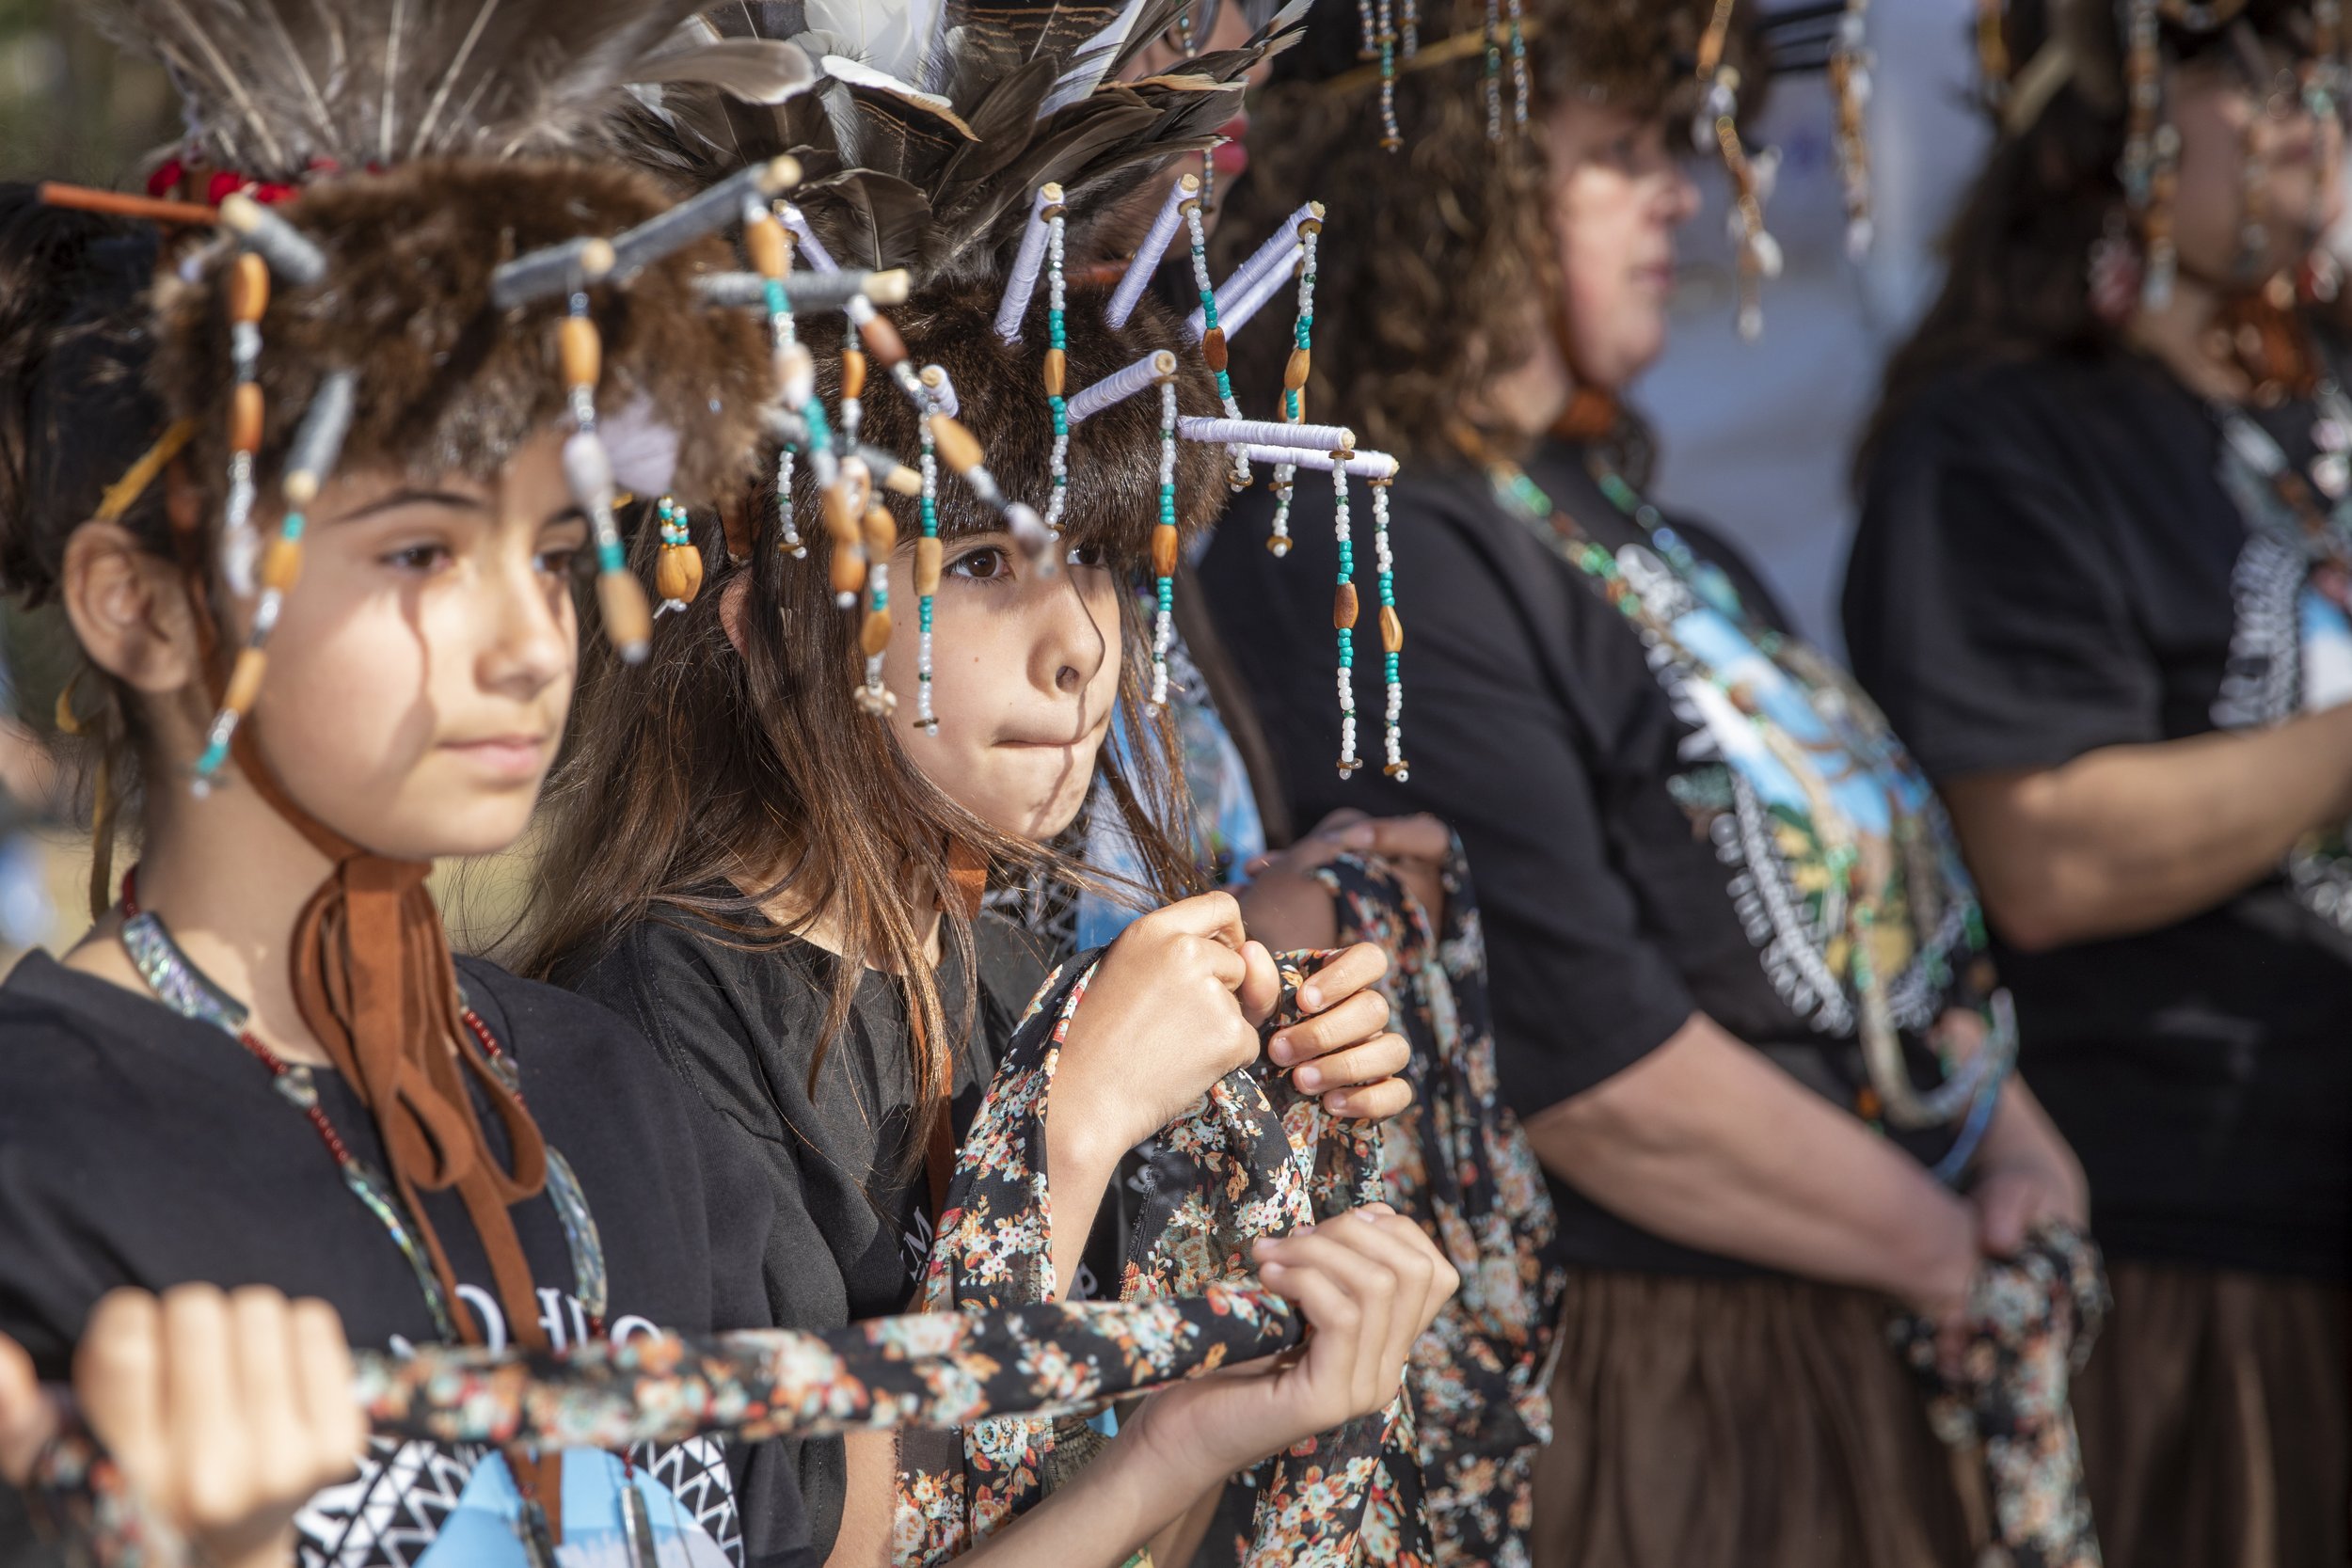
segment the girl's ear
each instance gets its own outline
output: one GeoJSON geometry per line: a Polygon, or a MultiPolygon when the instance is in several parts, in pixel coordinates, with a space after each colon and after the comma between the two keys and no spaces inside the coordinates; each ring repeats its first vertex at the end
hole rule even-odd
{"type": "Polygon", "coordinates": [[[739,657],[743,657],[745,650],[745,620],[751,574],[747,572],[737,572],[721,590],[719,610],[723,629],[739,657]]]}
{"type": "Polygon", "coordinates": [[[134,533],[117,523],[90,522],[78,529],[68,542],[62,576],[62,603],[79,642],[92,662],[137,691],[162,696],[190,688],[200,678],[200,658],[192,605],[180,569],[145,548],[134,533]]]}

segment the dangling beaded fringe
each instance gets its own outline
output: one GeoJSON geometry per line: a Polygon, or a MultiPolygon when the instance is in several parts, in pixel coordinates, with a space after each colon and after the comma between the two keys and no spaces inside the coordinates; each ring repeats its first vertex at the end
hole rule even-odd
{"type": "MultiPolygon", "coordinates": [[[[936,399],[927,397],[920,426],[919,469],[921,480],[919,505],[921,537],[916,546],[916,590],[918,596],[918,672],[916,727],[929,736],[937,736],[938,723],[933,705],[933,620],[935,597],[942,570],[943,547],[939,538],[937,509],[938,467],[935,438],[928,414],[938,411],[936,399]]],[[[1057,245],[1055,327],[1058,333],[1058,249],[1057,245]]],[[[1057,428],[1063,428],[1058,406],[1056,411],[1057,428]]]]}
{"type": "Polygon", "coordinates": [[[1502,99],[1501,95],[1502,52],[1500,38],[1500,0],[1486,0],[1483,27],[1484,57],[1484,89],[1486,112],[1486,137],[1491,143],[1502,140],[1502,99]]]}
{"type": "Polygon", "coordinates": [[[1353,630],[1357,618],[1357,596],[1354,581],[1353,542],[1345,464],[1352,452],[1334,452],[1335,531],[1338,548],[1338,565],[1333,615],[1337,646],[1337,689],[1342,717],[1342,732],[1338,773],[1344,780],[1363,765],[1357,752],[1357,720],[1353,680],[1354,652],[1353,630]]]}
{"type": "Polygon", "coordinates": [[[1377,0],[1376,13],[1380,90],[1379,103],[1382,127],[1381,146],[1393,152],[1402,145],[1394,106],[1397,39],[1394,24],[1391,0],[1377,0]]]}
{"type": "Polygon", "coordinates": [[[691,539],[689,512],[667,495],[658,501],[656,511],[660,533],[660,548],[656,563],[656,585],[662,598],[654,617],[675,610],[683,610],[698,595],[704,573],[700,551],[691,539]]]}
{"type": "Polygon", "coordinates": [[[1050,456],[1050,487],[1043,521],[1058,544],[1059,528],[1067,502],[1068,482],[1067,456],[1070,439],[1066,395],[1066,279],[1064,268],[1065,216],[1061,208],[1055,207],[1047,219],[1047,268],[1049,343],[1043,378],[1055,434],[1050,456]]]}
{"type": "Polygon", "coordinates": [[[250,519],[256,499],[253,467],[262,433],[263,396],[257,379],[262,342],[260,322],[267,308],[271,279],[264,259],[249,251],[238,254],[230,263],[229,311],[231,322],[231,350],[235,383],[232,389],[229,481],[220,553],[224,580],[240,598],[254,594],[259,540],[250,519]]]}
{"type": "Polygon", "coordinates": [[[190,791],[199,799],[208,795],[213,782],[227,762],[234,734],[257,696],[266,665],[268,644],[286,595],[299,574],[307,509],[333,468],[355,408],[357,372],[332,371],[321,383],[293,442],[279,491],[287,505],[278,534],[264,556],[260,572],[261,595],[245,642],[236,658],[220,705],[207,730],[206,745],[194,768],[190,791]]]}
{"type": "Polygon", "coordinates": [[[1523,131],[1528,121],[1530,99],[1530,81],[1523,26],[1523,0],[1507,0],[1510,66],[1513,87],[1513,117],[1515,128],[1523,131]]]}
{"type": "MultiPolygon", "coordinates": [[[[764,304],[769,319],[772,354],[781,372],[802,356],[787,287],[792,258],[792,242],[768,202],[755,198],[745,202],[744,237],[755,269],[764,277],[764,304]]],[[[779,549],[797,559],[805,559],[808,553],[794,518],[793,484],[796,466],[793,449],[787,442],[779,451],[776,483],[776,506],[780,530],[779,549]]],[[[788,388],[786,402],[796,412],[806,412],[791,399],[788,388]]],[[[811,425],[812,440],[821,427],[811,425]]]]}
{"type": "MultiPolygon", "coordinates": [[[[1228,374],[1225,333],[1219,323],[1216,294],[1207,263],[1204,229],[1199,200],[1185,202],[1183,210],[1187,228],[1192,269],[1203,318],[1201,347],[1204,359],[1214,375],[1220,402],[1228,419],[1239,420],[1242,416],[1228,374]]],[[[1247,458],[1238,448],[1229,448],[1228,454],[1234,469],[1231,482],[1235,489],[1246,488],[1252,480],[1247,458]]]]}
{"type": "MultiPolygon", "coordinates": [[[[1301,222],[1298,230],[1302,249],[1299,264],[1298,306],[1294,333],[1294,349],[1285,367],[1282,413],[1285,423],[1295,424],[1303,421],[1303,390],[1311,371],[1313,302],[1320,222],[1311,219],[1301,222]]],[[[1287,555],[1291,546],[1289,514],[1296,471],[1295,464],[1279,464],[1270,485],[1277,499],[1268,549],[1279,559],[1287,555]]]]}
{"type": "Polygon", "coordinates": [[[1152,549],[1156,596],[1152,658],[1152,680],[1149,702],[1154,712],[1164,707],[1168,699],[1168,657],[1173,641],[1173,579],[1178,546],[1175,505],[1177,407],[1176,388],[1172,378],[1160,381],[1161,441],[1159,474],[1159,522],[1154,527],[1152,549]]]}
{"type": "Polygon", "coordinates": [[[1403,638],[1400,619],[1394,607],[1393,566],[1389,530],[1389,479],[1369,480],[1372,490],[1380,633],[1383,650],[1385,687],[1384,718],[1385,773],[1402,782],[1409,777],[1402,751],[1401,711],[1403,698],[1400,669],[1403,638]]]}
{"type": "Polygon", "coordinates": [[[845,312],[844,328],[844,344],[841,356],[841,384],[835,450],[844,456],[855,447],[862,420],[862,396],[866,375],[866,356],[860,345],[857,318],[845,312]]]}

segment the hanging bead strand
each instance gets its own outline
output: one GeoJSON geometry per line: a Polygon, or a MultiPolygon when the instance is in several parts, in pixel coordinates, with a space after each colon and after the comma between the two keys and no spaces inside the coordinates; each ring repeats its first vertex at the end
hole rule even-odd
{"type": "Polygon", "coordinates": [[[234,735],[258,694],[266,667],[268,643],[287,594],[300,575],[306,512],[333,468],[356,406],[357,372],[337,369],[322,379],[294,440],[279,488],[285,508],[278,534],[265,554],[260,571],[261,594],[246,641],[235,660],[219,706],[207,731],[206,744],[193,769],[192,794],[203,799],[228,760],[234,735]]]}
{"type": "MultiPolygon", "coordinates": [[[[1239,420],[1242,416],[1231,386],[1225,333],[1219,323],[1215,289],[1209,273],[1200,204],[1197,198],[1184,202],[1183,211],[1187,229],[1192,270],[1204,323],[1200,344],[1204,360],[1213,373],[1222,407],[1228,419],[1239,420]]],[[[1229,448],[1229,458],[1234,467],[1231,483],[1236,490],[1248,487],[1251,477],[1247,458],[1237,448],[1229,448]]]]}
{"type": "Polygon", "coordinates": [[[1834,147],[1847,212],[1846,246],[1850,259],[1859,261],[1868,253],[1874,235],[1866,116],[1872,93],[1872,57],[1867,48],[1867,15],[1869,0],[1848,0],[1827,61],[1826,75],[1835,103],[1834,147]]]}
{"type": "Polygon", "coordinates": [[[661,598],[655,618],[671,611],[685,610],[698,594],[704,575],[704,562],[691,536],[688,510],[665,495],[656,505],[660,547],[656,562],[656,590],[661,598]]]}
{"type": "Polygon", "coordinates": [[[1054,431],[1050,459],[1050,487],[1043,521],[1058,545],[1060,526],[1067,503],[1068,479],[1067,458],[1070,437],[1066,393],[1066,279],[1064,268],[1065,209],[1057,204],[1047,209],[1047,279],[1049,341],[1041,372],[1054,431]]]}
{"type": "Polygon", "coordinates": [[[866,659],[866,678],[855,697],[862,710],[875,718],[886,718],[896,711],[897,698],[883,682],[885,657],[893,627],[889,605],[890,568],[897,543],[896,520],[878,494],[871,495],[864,519],[864,544],[866,560],[866,609],[860,630],[860,646],[866,659]]]}
{"type": "Polygon", "coordinates": [[[598,431],[596,393],[601,372],[602,340],[591,315],[587,293],[575,291],[559,329],[560,356],[575,429],[563,451],[563,465],[573,499],[590,520],[598,560],[597,597],[607,637],[626,663],[642,663],[649,648],[652,617],[644,589],[628,568],[614,513],[615,495],[610,456],[598,431]]]}
{"type": "Polygon", "coordinates": [[[1379,109],[1382,126],[1381,146],[1391,152],[1400,149],[1402,144],[1395,110],[1397,40],[1393,16],[1393,0],[1376,0],[1376,41],[1379,73],[1379,109]]]}
{"type": "Polygon", "coordinates": [[[1502,103],[1501,87],[1502,64],[1501,39],[1501,0],[1486,0],[1483,22],[1484,91],[1486,115],[1486,140],[1499,143],[1502,138],[1502,103]]]}
{"type": "MultiPolygon", "coordinates": [[[[1285,423],[1302,423],[1304,389],[1311,373],[1313,307],[1318,241],[1322,227],[1320,204],[1310,204],[1315,215],[1301,221],[1297,228],[1302,249],[1299,264],[1298,303],[1294,333],[1294,347],[1285,365],[1282,413],[1285,423]]],[[[1286,463],[1276,466],[1271,486],[1276,497],[1276,509],[1267,547],[1279,560],[1290,550],[1289,515],[1297,466],[1286,463]]]]}
{"type": "Polygon", "coordinates": [[[1342,717],[1341,753],[1338,762],[1338,775],[1344,780],[1363,765],[1357,752],[1357,719],[1353,678],[1354,657],[1354,628],[1358,619],[1358,596],[1354,582],[1354,547],[1347,483],[1347,466],[1356,453],[1343,447],[1331,453],[1335,505],[1335,536],[1339,552],[1333,614],[1337,651],[1337,689],[1342,717]]]}
{"type": "Polygon", "coordinates": [[[1393,565],[1389,529],[1389,494],[1391,477],[1370,479],[1374,515],[1378,618],[1383,652],[1385,687],[1384,703],[1384,774],[1403,783],[1410,777],[1403,755],[1401,720],[1403,695],[1401,678],[1402,625],[1394,606],[1393,565]]]}
{"type": "MultiPolygon", "coordinates": [[[[939,536],[937,507],[938,467],[936,441],[929,415],[941,411],[937,396],[927,390],[920,424],[919,467],[921,489],[918,505],[921,534],[915,549],[915,585],[918,597],[918,673],[916,727],[928,736],[937,736],[939,727],[933,705],[933,626],[934,602],[943,569],[944,547],[939,536]]],[[[924,378],[927,388],[932,379],[928,372],[924,378]]]]}
{"type": "Polygon", "coordinates": [[[1523,0],[1507,0],[1508,42],[1513,92],[1513,121],[1516,129],[1523,133],[1528,120],[1530,101],[1530,80],[1524,29],[1523,0]]]}
{"type": "Polygon", "coordinates": [[[232,592],[242,598],[255,592],[254,569],[259,552],[259,539],[250,518],[256,497],[254,467],[263,431],[264,400],[257,376],[262,344],[261,323],[270,297],[270,274],[262,257],[246,250],[236,255],[230,262],[228,288],[234,384],[231,395],[229,479],[220,555],[223,576],[232,592]]]}
{"type": "Polygon", "coordinates": [[[1155,585],[1155,608],[1149,705],[1155,712],[1165,707],[1168,699],[1168,656],[1173,641],[1173,579],[1180,549],[1176,515],[1177,395],[1172,375],[1159,379],[1161,413],[1159,476],[1159,513],[1152,542],[1152,564],[1155,585]]]}
{"type": "MultiPolygon", "coordinates": [[[[763,277],[764,307],[768,315],[773,355],[781,367],[790,353],[800,348],[787,289],[793,251],[790,234],[777,219],[767,201],[755,200],[746,204],[744,218],[744,242],[755,270],[763,277]]],[[[779,549],[797,559],[805,559],[808,550],[795,525],[793,492],[796,454],[790,442],[780,444],[775,484],[776,503],[780,530],[779,549]]],[[[813,440],[819,427],[811,425],[813,440]]]]}
{"type": "Polygon", "coordinates": [[[866,382],[867,359],[860,342],[855,317],[845,313],[843,345],[841,355],[841,385],[836,430],[836,451],[845,455],[855,447],[862,420],[862,395],[866,382]]]}

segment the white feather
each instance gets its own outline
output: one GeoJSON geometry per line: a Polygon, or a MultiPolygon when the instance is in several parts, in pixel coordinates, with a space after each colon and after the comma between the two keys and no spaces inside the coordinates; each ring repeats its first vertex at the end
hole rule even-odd
{"type": "Polygon", "coordinates": [[[968,139],[976,139],[969,126],[954,112],[950,99],[924,90],[854,58],[828,53],[819,58],[818,67],[827,75],[849,86],[890,94],[934,115],[957,128],[968,139]]]}
{"type": "Polygon", "coordinates": [[[885,74],[910,84],[925,82],[925,63],[933,55],[946,0],[807,0],[804,24],[809,31],[831,33],[848,41],[850,54],[885,74]]]}

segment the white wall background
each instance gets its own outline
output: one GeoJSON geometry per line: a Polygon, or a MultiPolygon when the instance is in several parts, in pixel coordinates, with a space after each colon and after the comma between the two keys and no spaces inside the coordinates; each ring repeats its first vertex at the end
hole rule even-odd
{"type": "Polygon", "coordinates": [[[1657,427],[1663,451],[1656,496],[1665,505],[1703,518],[1740,544],[1817,645],[1838,649],[1836,598],[1854,510],[1848,480],[1853,446],[1873,403],[1882,361],[1929,300],[1941,274],[1939,240],[1987,145],[1987,127],[1974,105],[1973,0],[1874,0],[1867,17],[1876,87],[1868,117],[1876,235],[1869,256],[1857,266],[1845,256],[1843,199],[1831,148],[1832,104],[1820,74],[1776,79],[1759,133],[1783,154],[1767,226],[1787,251],[1786,274],[1764,292],[1765,333],[1753,344],[1738,338],[1720,165],[1697,165],[1708,206],[1686,232],[1669,352],[1635,389],[1635,401],[1657,427]]]}

